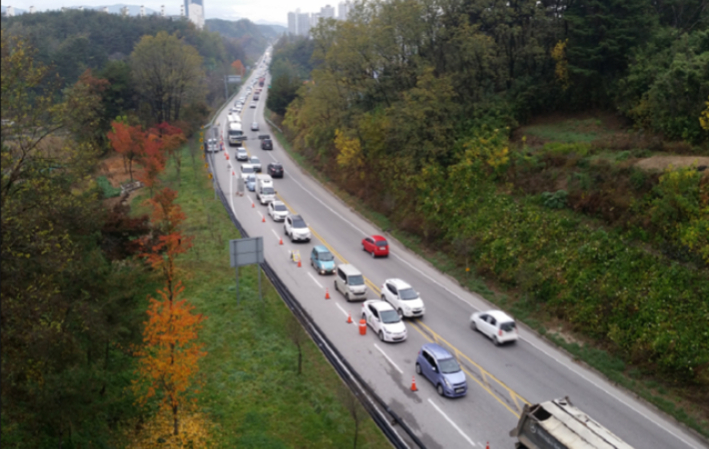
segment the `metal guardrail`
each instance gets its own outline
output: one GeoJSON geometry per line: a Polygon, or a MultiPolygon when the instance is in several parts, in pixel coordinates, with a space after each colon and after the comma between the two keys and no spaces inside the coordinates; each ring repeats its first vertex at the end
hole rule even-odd
{"type": "MultiPolygon", "coordinates": [[[[309,314],[281,280],[267,261],[259,265],[279,294],[281,298],[297,319],[342,379],[358,399],[364,408],[396,449],[404,449],[409,447],[393,427],[396,423],[404,431],[419,448],[426,449],[425,445],[412,431],[396,412],[391,409],[374,391],[354,369],[324,334],[309,314]],[[386,418],[385,413],[391,417],[393,422],[386,418]]],[[[214,182],[216,191],[232,222],[238,230],[243,238],[249,237],[248,233],[242,226],[234,214],[227,199],[218,182],[214,182]]]]}

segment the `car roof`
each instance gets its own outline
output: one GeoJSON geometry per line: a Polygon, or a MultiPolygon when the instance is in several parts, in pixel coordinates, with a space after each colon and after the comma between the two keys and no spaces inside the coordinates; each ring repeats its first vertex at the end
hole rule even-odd
{"type": "Polygon", "coordinates": [[[253,170],[253,165],[251,164],[241,164],[242,168],[252,168],[253,170]]]}
{"type": "Polygon", "coordinates": [[[375,241],[386,241],[386,240],[383,236],[379,235],[371,235],[373,236],[369,236],[375,241]]]}
{"type": "Polygon", "coordinates": [[[499,322],[514,321],[514,319],[503,312],[501,311],[496,310],[492,310],[490,311],[482,312],[489,315],[496,319],[499,322]]]}
{"type": "Polygon", "coordinates": [[[411,285],[404,281],[400,279],[396,278],[391,278],[393,279],[388,279],[384,282],[394,285],[397,289],[409,288],[412,286],[411,285]]]}
{"type": "Polygon", "coordinates": [[[275,201],[271,201],[270,204],[274,205],[272,206],[284,205],[284,203],[280,201],[276,200],[275,201]]]}
{"type": "Polygon", "coordinates": [[[313,248],[318,252],[322,252],[324,253],[327,252],[331,252],[323,245],[317,245],[313,248]]]}
{"type": "Polygon", "coordinates": [[[241,147],[237,147],[237,151],[242,151],[246,152],[246,148],[239,146],[241,147]]]}
{"type": "Polygon", "coordinates": [[[258,156],[251,156],[250,159],[253,160],[255,160],[253,159],[259,160],[258,156]]]}
{"type": "Polygon", "coordinates": [[[453,358],[452,354],[448,351],[442,347],[437,344],[433,343],[428,343],[424,345],[423,344],[422,349],[425,349],[431,354],[438,360],[446,359],[449,358],[453,358]]]}
{"type": "Polygon", "coordinates": [[[381,300],[377,299],[379,300],[369,300],[365,302],[369,304],[368,305],[374,306],[376,310],[381,311],[391,310],[394,311],[394,309],[388,302],[381,300]]]}

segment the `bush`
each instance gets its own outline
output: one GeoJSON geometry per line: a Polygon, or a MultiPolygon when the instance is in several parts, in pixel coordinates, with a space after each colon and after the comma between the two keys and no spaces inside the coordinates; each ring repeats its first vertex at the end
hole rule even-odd
{"type": "Polygon", "coordinates": [[[109,181],[105,176],[99,176],[96,180],[96,182],[101,191],[104,198],[110,198],[115,197],[120,195],[121,189],[112,186],[109,181]]]}
{"type": "Polygon", "coordinates": [[[559,190],[553,193],[549,192],[542,192],[541,196],[544,206],[551,209],[561,209],[565,207],[567,203],[567,199],[568,193],[564,190],[559,190]]]}
{"type": "Polygon", "coordinates": [[[546,143],[543,147],[543,151],[547,152],[551,154],[559,155],[563,155],[576,154],[577,156],[584,157],[590,152],[591,148],[591,144],[585,142],[569,143],[552,142],[546,143]]]}

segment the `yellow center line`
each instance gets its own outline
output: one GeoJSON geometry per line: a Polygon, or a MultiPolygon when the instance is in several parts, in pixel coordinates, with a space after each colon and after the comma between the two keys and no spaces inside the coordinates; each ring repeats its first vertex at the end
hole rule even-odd
{"type": "MultiPolygon", "coordinates": [[[[463,358],[479,370],[484,379],[488,378],[493,380],[507,391],[518,408],[519,408],[517,399],[529,404],[524,398],[487,371],[430,328],[424,324],[421,320],[411,322],[412,326],[428,341],[434,343],[442,342],[454,350],[455,354],[463,358]],[[419,327],[420,325],[434,336],[434,341],[419,327]]],[[[493,397],[510,412],[517,417],[520,412],[515,411],[484,383],[462,366],[462,370],[474,381],[493,397]]],[[[312,233],[333,254],[345,264],[349,262],[330,245],[311,227],[309,227],[312,233]]],[[[382,291],[368,278],[363,276],[365,282],[379,297],[382,291]]],[[[296,212],[281,196],[277,194],[278,198],[283,202],[292,214],[296,214],[296,212]]]]}

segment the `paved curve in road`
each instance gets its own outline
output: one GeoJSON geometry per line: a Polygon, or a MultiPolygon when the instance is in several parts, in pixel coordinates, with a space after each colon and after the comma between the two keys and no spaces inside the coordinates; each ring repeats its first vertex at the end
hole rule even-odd
{"type": "MultiPolygon", "coordinates": [[[[235,158],[235,149],[225,144],[225,151],[211,154],[210,164],[237,217],[251,236],[263,235],[265,257],[326,334],[364,379],[408,424],[429,448],[485,447],[488,441],[491,448],[512,448],[515,442],[507,433],[516,425],[519,412],[525,402],[533,403],[566,396],[577,406],[636,448],[706,448],[708,444],[625,391],[615,387],[594,372],[584,368],[526,328],[520,327],[520,342],[497,348],[487,339],[469,328],[468,318],[472,312],[489,309],[490,305],[480,296],[465,290],[390,237],[391,257],[373,260],[359,245],[363,235],[383,233],[351,209],[301,170],[274,139],[274,151],[261,151],[257,135],[270,133],[263,111],[268,89],[264,88],[256,109],[249,108],[250,96],[242,115],[247,140],[244,144],[249,154],[259,156],[265,171],[267,164],[277,160],[284,165],[285,177],[274,181],[279,198],[286,203],[291,212],[301,214],[312,229],[313,237],[311,243],[291,243],[284,235],[283,224],[273,222],[251,192],[242,197],[235,195],[239,164],[235,158]],[[318,243],[326,245],[336,256],[339,263],[351,263],[364,273],[370,288],[368,298],[377,298],[384,279],[392,277],[404,279],[419,291],[426,306],[426,314],[423,320],[407,320],[408,340],[395,344],[381,343],[369,329],[366,336],[358,335],[357,325],[345,324],[349,313],[357,323],[361,314],[361,303],[349,303],[333,289],[333,276],[320,276],[308,264],[309,251],[318,243]],[[418,349],[426,342],[437,342],[456,354],[467,375],[469,390],[467,397],[453,400],[439,397],[431,384],[413,372],[418,349]],[[289,260],[289,252],[298,250],[304,262],[301,268],[289,260]],[[248,131],[253,120],[259,123],[260,132],[248,131]],[[414,375],[418,388],[417,393],[409,390],[414,375]],[[331,300],[324,299],[328,288],[331,300]]],[[[221,134],[226,127],[227,108],[215,120],[221,134]]],[[[250,85],[256,73],[244,85],[250,85]]]]}

